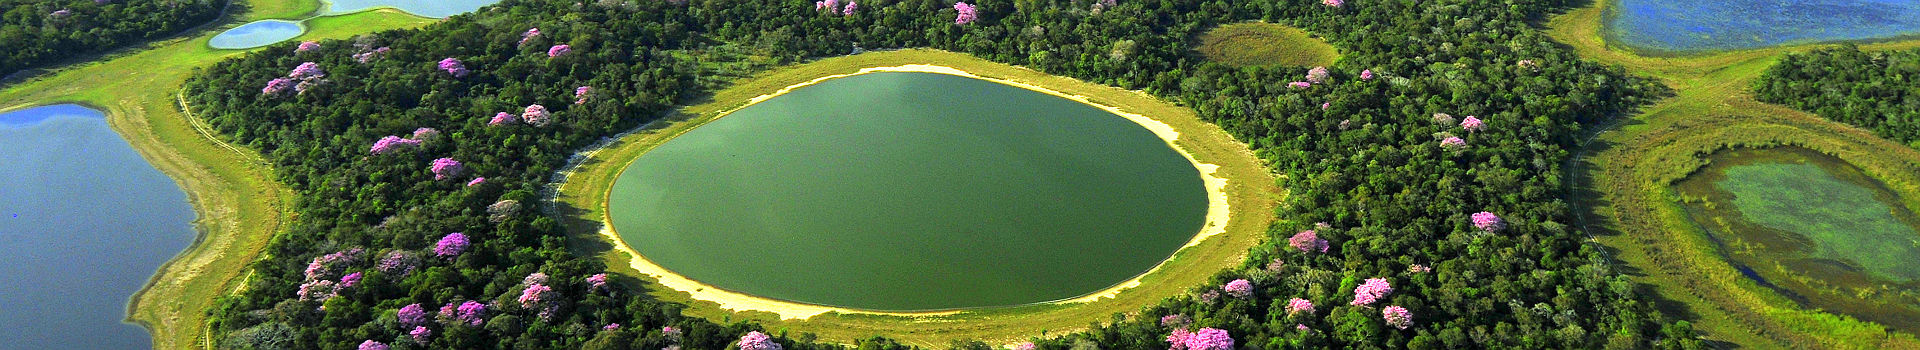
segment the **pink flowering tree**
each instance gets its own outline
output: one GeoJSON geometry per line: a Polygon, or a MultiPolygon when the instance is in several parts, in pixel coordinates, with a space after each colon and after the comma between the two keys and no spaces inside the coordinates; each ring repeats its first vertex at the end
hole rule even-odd
{"type": "Polygon", "coordinates": [[[1458,137],[1449,136],[1440,141],[1440,146],[1450,149],[1461,149],[1467,146],[1465,140],[1458,137]]]}
{"type": "Polygon", "coordinates": [[[317,63],[311,62],[304,62],[297,66],[289,73],[288,78],[300,80],[308,80],[320,78],[325,76],[325,72],[321,69],[317,63]]]}
{"type": "Polygon", "coordinates": [[[829,14],[838,14],[839,6],[838,0],[820,0],[816,2],[816,10],[822,10],[829,14]]]}
{"type": "Polygon", "coordinates": [[[491,118],[488,124],[490,126],[495,126],[512,124],[520,122],[519,117],[513,114],[505,112],[499,112],[491,118]]]}
{"type": "Polygon", "coordinates": [[[487,310],[487,305],[475,301],[469,300],[462,303],[458,306],[456,319],[461,322],[473,326],[479,326],[485,321],[485,317],[487,310]]]}
{"type": "Polygon", "coordinates": [[[1410,264],[1408,270],[1409,273],[1427,273],[1432,271],[1432,268],[1425,265],[1419,264],[1410,264]]]}
{"type": "Polygon", "coordinates": [[[1160,322],[1162,326],[1173,328],[1183,328],[1191,324],[1191,319],[1184,315],[1178,314],[1174,314],[1172,315],[1168,315],[1161,317],[1160,322]]]}
{"type": "Polygon", "coordinates": [[[433,160],[430,164],[430,170],[435,176],[435,180],[442,180],[453,177],[457,177],[465,171],[464,165],[460,162],[451,158],[444,157],[433,160]]]}
{"type": "Polygon", "coordinates": [[[1467,131],[1472,132],[1484,130],[1486,127],[1482,120],[1474,116],[1468,116],[1460,122],[1460,127],[1467,131]]]}
{"type": "Polygon", "coordinates": [[[589,276],[584,280],[589,284],[590,290],[597,290],[606,288],[607,280],[607,275],[604,273],[600,273],[589,276]]]}
{"type": "Polygon", "coordinates": [[[397,320],[403,327],[408,327],[426,324],[427,318],[424,307],[418,303],[414,303],[401,308],[396,312],[397,320]]]}
{"type": "Polygon", "coordinates": [[[1235,342],[1227,331],[1221,329],[1211,328],[1203,328],[1190,334],[1184,341],[1185,349],[1190,350],[1233,350],[1235,342]]]}
{"type": "Polygon", "coordinates": [[[1405,329],[1412,325],[1412,315],[1405,307],[1397,306],[1388,306],[1383,309],[1383,318],[1388,325],[1401,329],[1405,329]]]}
{"type": "Polygon", "coordinates": [[[1037,345],[1031,342],[1024,342],[1013,345],[1013,350],[1035,350],[1037,347],[1037,345]]]}
{"type": "Polygon", "coordinates": [[[386,274],[398,276],[405,276],[414,270],[418,265],[418,258],[411,253],[399,250],[388,252],[376,265],[376,269],[386,274]]]}
{"type": "Polygon", "coordinates": [[[550,58],[554,58],[569,54],[572,50],[570,45],[562,44],[559,45],[555,45],[550,47],[547,53],[550,58]]]}
{"type": "Polygon", "coordinates": [[[575,93],[576,100],[575,103],[577,105],[586,103],[590,94],[592,90],[592,86],[581,86],[576,88],[575,93]]]}
{"type": "Polygon", "coordinates": [[[324,302],[336,295],[336,283],[331,280],[318,280],[304,283],[300,285],[297,291],[297,296],[299,300],[307,300],[324,302]]]}
{"type": "Polygon", "coordinates": [[[1344,0],[1322,0],[1322,4],[1326,6],[1338,8],[1344,6],[1344,0]]]}
{"type": "Polygon", "coordinates": [[[773,341],[771,337],[759,331],[751,331],[741,337],[737,344],[741,350],[783,350],[783,345],[773,341]]]}
{"type": "Polygon", "coordinates": [[[420,142],[429,142],[438,138],[441,134],[437,129],[423,127],[415,130],[412,134],[411,139],[420,142]]]}
{"type": "Polygon", "coordinates": [[[366,340],[358,346],[357,350],[389,350],[389,346],[383,343],[378,342],[371,340],[366,340]]]}
{"type": "Polygon", "coordinates": [[[482,184],[486,182],[486,177],[477,177],[467,182],[466,186],[468,187],[477,186],[482,184]]]}
{"type": "Polygon", "coordinates": [[[977,13],[973,5],[962,2],[956,2],[953,6],[957,13],[957,16],[955,22],[958,25],[964,25],[972,23],[977,20],[977,13]]]}
{"type": "Polygon", "coordinates": [[[1327,240],[1318,237],[1316,230],[1306,230],[1298,233],[1289,238],[1289,245],[1305,253],[1324,253],[1328,251],[1329,245],[1327,240]]]}
{"type": "Polygon", "coordinates": [[[338,288],[349,288],[357,284],[362,280],[363,276],[362,272],[353,272],[341,277],[338,283],[338,288]]]}
{"type": "Polygon", "coordinates": [[[1432,121],[1436,123],[1443,124],[1453,124],[1455,121],[1454,117],[1446,113],[1435,113],[1432,117],[1432,121]]]}
{"type": "Polygon", "coordinates": [[[314,41],[304,41],[297,45],[295,50],[295,54],[308,52],[320,49],[321,45],[314,41]]]}
{"type": "Polygon", "coordinates": [[[381,47],[370,51],[353,54],[352,58],[358,62],[363,64],[368,63],[378,57],[383,56],[392,49],[389,47],[381,47]]]}
{"type": "Polygon", "coordinates": [[[1360,80],[1370,80],[1374,78],[1374,73],[1369,69],[1362,71],[1360,75],[1360,80]]]}
{"type": "Polygon", "coordinates": [[[369,152],[376,155],[392,153],[398,151],[418,147],[422,142],[418,140],[406,139],[393,135],[389,135],[377,140],[370,148],[369,152]]]}
{"type": "Polygon", "coordinates": [[[1305,313],[1310,314],[1315,311],[1315,306],[1311,301],[1300,298],[1292,298],[1289,301],[1285,309],[1287,314],[1291,315],[1299,313],[1305,313]]]}
{"type": "Polygon", "coordinates": [[[550,113],[546,107],[538,104],[526,106],[520,118],[530,125],[537,127],[544,127],[552,122],[550,113]]]}
{"type": "Polygon", "coordinates": [[[468,236],[459,232],[455,232],[444,236],[437,242],[434,251],[435,255],[441,257],[449,257],[456,256],[464,252],[470,244],[468,236]]]}
{"type": "Polygon", "coordinates": [[[1474,227],[1489,232],[1496,232],[1505,228],[1506,224],[1503,219],[1492,213],[1483,211],[1471,215],[1471,220],[1474,227]]]}
{"type": "Polygon", "coordinates": [[[1243,299],[1251,297],[1253,294],[1253,286],[1247,279],[1236,279],[1222,286],[1222,290],[1226,292],[1231,296],[1243,299]]]}
{"type": "Polygon", "coordinates": [[[432,334],[431,330],[424,326],[415,326],[413,330],[408,333],[409,335],[415,342],[424,344],[427,343],[432,334]]]}
{"type": "Polygon", "coordinates": [[[1295,89],[1299,89],[1310,88],[1313,84],[1309,82],[1295,81],[1288,84],[1289,88],[1295,89]]]}
{"type": "Polygon", "coordinates": [[[1370,278],[1354,289],[1354,299],[1350,304],[1363,306],[1370,305],[1375,302],[1380,298],[1384,297],[1392,292],[1392,288],[1385,278],[1370,278]]]}
{"type": "Polygon", "coordinates": [[[1320,67],[1315,67],[1309,70],[1305,76],[1306,81],[1315,84],[1324,84],[1330,82],[1331,79],[1329,70],[1322,66],[1320,67]]]}
{"type": "Polygon", "coordinates": [[[529,41],[537,37],[541,34],[540,30],[536,27],[529,29],[522,34],[520,39],[517,45],[525,45],[529,41]]]}
{"type": "Polygon", "coordinates": [[[469,74],[469,70],[465,67],[463,62],[459,59],[448,57],[438,62],[438,68],[457,78],[463,77],[469,74]]]}
{"type": "Polygon", "coordinates": [[[849,1],[842,9],[841,14],[845,16],[851,16],[855,14],[859,6],[857,1],[849,1]]]}
{"type": "Polygon", "coordinates": [[[272,96],[282,94],[291,88],[294,84],[293,79],[283,78],[277,78],[269,81],[262,89],[262,94],[272,96]]]}

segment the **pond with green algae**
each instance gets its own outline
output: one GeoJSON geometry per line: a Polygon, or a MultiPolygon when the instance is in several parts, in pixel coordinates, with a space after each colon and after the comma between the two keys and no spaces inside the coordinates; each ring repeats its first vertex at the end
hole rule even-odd
{"type": "Polygon", "coordinates": [[[779,300],[857,309],[899,311],[1012,306],[1080,297],[1119,284],[1156,267],[1201,232],[1209,207],[1206,190],[1197,167],[1151,131],[1120,116],[1080,102],[984,80],[943,74],[886,72],[831,79],[756,103],[689,131],[641,155],[620,174],[609,194],[608,213],[621,240],[649,260],[681,276],[732,291],[779,300]]]}
{"type": "Polygon", "coordinates": [[[1799,147],[1726,150],[1710,157],[1710,164],[1674,185],[1692,219],[1720,244],[1724,255],[1742,272],[1810,308],[1819,308],[1911,332],[1920,330],[1920,254],[1920,220],[1904,198],[1858,168],[1835,157],[1799,147]]]}

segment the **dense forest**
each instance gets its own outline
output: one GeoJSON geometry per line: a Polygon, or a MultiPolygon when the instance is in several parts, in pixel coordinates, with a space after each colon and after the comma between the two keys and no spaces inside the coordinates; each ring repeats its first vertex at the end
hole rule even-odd
{"type": "Polygon", "coordinates": [[[38,67],[83,55],[94,54],[121,47],[176,34],[184,30],[213,20],[220,15],[227,0],[0,0],[0,76],[5,76],[21,70],[38,67]]]}
{"type": "Polygon", "coordinates": [[[1786,105],[1832,120],[1871,130],[1880,136],[1920,149],[1920,49],[1866,53],[1851,43],[1838,47],[1788,55],[1767,71],[1755,85],[1757,98],[1764,102],[1786,105]]]}
{"type": "MultiPolygon", "coordinates": [[[[275,240],[241,292],[212,310],[217,341],[225,348],[494,348],[687,349],[766,348],[751,324],[719,324],[679,315],[680,308],[607,283],[600,262],[567,253],[564,232],[540,204],[548,177],[575,151],[646,122],[756,69],[863,50],[932,47],[1149,93],[1186,105],[1254,147],[1280,175],[1290,194],[1270,237],[1239,269],[1220,272],[1211,284],[1080,332],[1034,339],[1046,349],[1269,348],[1697,348],[1691,329],[1652,310],[1575,224],[1563,195],[1563,168],[1579,128],[1666,93],[1653,82],[1577,58],[1528,25],[1566,1],[1427,1],[987,0],[962,5],[946,0],[887,0],[829,5],[800,1],[511,0],[434,25],[309,45],[282,44],[207,68],[187,82],[188,100],[223,135],[264,153],[282,180],[300,193],[298,224],[275,240]],[[1336,67],[1227,67],[1198,57],[1192,38],[1218,24],[1260,20],[1295,25],[1325,38],[1345,53],[1336,67]]],[[[791,349],[834,348],[801,334],[777,334],[770,340],[791,349]]],[[[897,348],[898,344],[876,337],[859,348],[897,348]]],[[[955,343],[960,348],[987,348],[989,343],[955,343]]]]}

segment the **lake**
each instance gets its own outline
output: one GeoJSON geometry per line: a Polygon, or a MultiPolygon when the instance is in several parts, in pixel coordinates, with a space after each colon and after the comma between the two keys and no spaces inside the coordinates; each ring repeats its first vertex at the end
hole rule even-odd
{"type": "Polygon", "coordinates": [[[303,26],[297,22],[278,20],[263,20],[246,24],[223,32],[209,39],[209,46],[218,49],[245,49],[269,45],[297,37],[304,32],[303,26]]]}
{"type": "Polygon", "coordinates": [[[473,11],[482,7],[500,2],[498,0],[326,0],[328,14],[339,14],[356,12],[374,8],[389,7],[419,16],[437,18],[444,18],[473,11]]]}
{"type": "Polygon", "coordinates": [[[28,349],[131,349],[152,347],[148,332],[136,325],[124,322],[130,297],[143,287],[160,266],[187,247],[197,237],[191,222],[195,217],[185,195],[172,180],[151,166],[108,126],[101,112],[75,105],[53,105],[0,114],[0,177],[8,180],[0,182],[0,251],[11,252],[0,256],[0,322],[0,347],[28,349]]]}
{"type": "Polygon", "coordinates": [[[1782,45],[1820,42],[1886,39],[1920,34],[1920,1],[1904,0],[1697,0],[1693,1],[1615,0],[1606,20],[1608,38],[1642,51],[1679,53],[1758,48],[1782,45]]]}
{"type": "Polygon", "coordinates": [[[680,135],[637,158],[617,179],[609,199],[609,216],[622,241],[655,263],[678,274],[731,291],[793,302],[872,310],[907,311],[1020,305],[1073,298],[1102,290],[1142,274],[1172,255],[1202,229],[1208,204],[1199,169],[1152,132],[1124,118],[1078,102],[985,80],[934,73],[882,72],[831,79],[754,104],[680,135]]]}
{"type": "Polygon", "coordinates": [[[1726,257],[1746,273],[1807,306],[1839,313],[1909,331],[1920,331],[1920,270],[1913,265],[1920,260],[1920,220],[1901,197],[1860,169],[1837,158],[1798,146],[1727,151],[1709,157],[1710,165],[1676,185],[1691,218],[1719,242],[1726,257]]]}

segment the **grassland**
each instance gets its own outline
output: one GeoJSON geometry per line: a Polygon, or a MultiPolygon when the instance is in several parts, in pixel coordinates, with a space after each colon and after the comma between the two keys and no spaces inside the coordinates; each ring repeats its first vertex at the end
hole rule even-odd
{"type": "Polygon", "coordinates": [[[565,217],[577,252],[601,256],[614,271],[634,278],[623,278],[626,282],[653,281],[627,266],[630,259],[599,234],[605,220],[607,194],[619,172],[632,160],[661,143],[712,120],[752,98],[823,76],[853,73],[863,68],[924,64],[952,67],[984,77],[1022,82],[1088,98],[1093,103],[1121,108],[1167,124],[1182,134],[1176,144],[1202,162],[1220,165],[1214,176],[1225,177],[1231,216],[1225,232],[1178,252],[1166,265],[1142,277],[1140,286],[1121,291],[1112,298],[1083,303],[1061,303],[974,310],[942,315],[908,316],[855,313],[827,313],[803,319],[785,319],[767,312],[733,312],[655,283],[633,283],[657,298],[691,305],[685,313],[722,322],[753,320],[772,329],[816,333],[824,340],[848,343],[882,333],[909,344],[933,347],[944,346],[951,340],[977,339],[991,343],[1007,343],[1036,334],[1069,331],[1153,304],[1205,282],[1215,272],[1239,265],[1248,249],[1261,241],[1274,218],[1273,211],[1281,194],[1273,176],[1248,149],[1216,126],[1201,121],[1188,109],[1168,104],[1146,95],[996,63],[961,54],[929,50],[902,50],[837,57],[777,69],[743,80],[712,95],[706,102],[685,107],[662,122],[650,125],[593,152],[562,184],[555,204],[565,217]]]}
{"type": "MultiPolygon", "coordinates": [[[[1607,41],[1600,31],[1607,0],[1554,17],[1546,24],[1549,34],[1587,59],[1623,66],[1635,74],[1655,77],[1674,90],[1672,96],[1594,131],[1574,161],[1573,194],[1581,210],[1582,222],[1640,284],[1641,288],[1663,312],[1693,321],[1697,331],[1707,340],[1749,348],[1920,348],[1920,340],[1909,334],[1888,331],[1884,326],[1802,307],[1743,276],[1725,261],[1704,232],[1689,220],[1670,185],[1705,165],[1704,156],[1727,148],[1796,145],[1832,155],[1854,164],[1908,198],[1908,208],[1920,208],[1913,198],[1920,198],[1920,156],[1914,149],[1875,137],[1872,133],[1789,108],[1755,101],[1746,89],[1784,53],[1819,48],[1820,44],[1724,52],[1682,57],[1645,57],[1607,41]]],[[[1862,49],[1882,50],[1920,46],[1920,40],[1869,44],[1862,49]]]]}
{"type": "Polygon", "coordinates": [[[1251,22],[1222,25],[1201,35],[1197,49],[1204,56],[1211,60],[1236,67],[1283,65],[1281,66],[1330,66],[1340,58],[1335,48],[1324,41],[1300,29],[1272,23],[1251,22]]]}
{"type": "MultiPolygon", "coordinates": [[[[288,210],[295,194],[272,180],[272,169],[253,151],[225,143],[209,132],[198,128],[190,109],[180,104],[176,90],[194,70],[246,51],[210,49],[205,42],[222,30],[253,20],[304,16],[317,10],[319,2],[306,0],[235,1],[253,10],[243,15],[230,14],[219,24],[198,32],[152,44],[147,49],[94,62],[77,64],[0,90],[0,112],[63,102],[81,104],[106,112],[109,125],[151,164],[172,178],[186,191],[198,217],[195,224],[200,233],[193,245],[162,267],[129,305],[129,319],[149,329],[156,348],[212,347],[205,342],[205,312],[217,299],[242,285],[242,271],[261,253],[269,241],[293,217],[288,210]]],[[[422,26],[432,20],[385,9],[307,21],[308,31],[299,40],[336,39],[379,30],[422,26]]]]}

